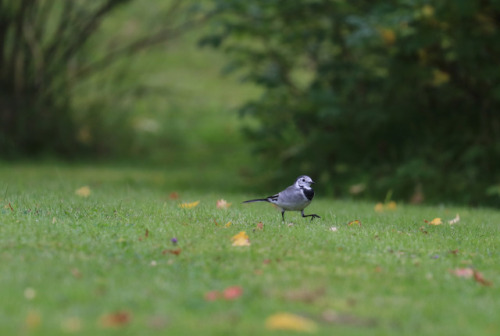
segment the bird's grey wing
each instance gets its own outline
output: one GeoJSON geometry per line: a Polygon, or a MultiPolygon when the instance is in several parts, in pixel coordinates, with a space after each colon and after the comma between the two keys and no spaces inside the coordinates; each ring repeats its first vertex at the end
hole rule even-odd
{"type": "Polygon", "coordinates": [[[305,208],[310,202],[304,195],[302,191],[294,186],[290,186],[278,194],[278,199],[276,204],[286,210],[301,210],[305,208]]]}

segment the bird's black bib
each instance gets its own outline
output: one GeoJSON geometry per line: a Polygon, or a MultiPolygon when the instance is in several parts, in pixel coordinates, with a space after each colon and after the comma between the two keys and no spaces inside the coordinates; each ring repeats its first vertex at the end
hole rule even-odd
{"type": "Polygon", "coordinates": [[[304,194],[309,201],[311,201],[313,199],[314,195],[314,191],[311,187],[310,189],[302,188],[302,189],[304,193],[304,194]]]}

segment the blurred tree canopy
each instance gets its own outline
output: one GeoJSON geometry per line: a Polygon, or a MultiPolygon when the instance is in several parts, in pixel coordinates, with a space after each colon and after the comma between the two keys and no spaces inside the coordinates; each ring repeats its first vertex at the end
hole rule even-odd
{"type": "MultiPolygon", "coordinates": [[[[195,9],[192,1],[174,0],[166,1],[157,6],[151,6],[151,1],[142,3],[146,7],[156,11],[156,28],[138,37],[128,31],[127,39],[111,38],[107,44],[89,47],[93,38],[98,35],[100,26],[106,17],[134,0],[0,0],[0,157],[8,158],[49,153],[66,157],[109,150],[106,145],[107,133],[101,134],[102,138],[91,145],[80,139],[89,138],[74,114],[74,87],[88,78],[130,55],[179,36],[205,22],[210,15],[209,10],[202,14],[195,9]]],[[[117,121],[109,127],[116,131],[120,128],[122,142],[130,141],[129,130],[117,121]]],[[[97,128],[105,123],[102,111],[98,110],[90,117],[97,128]]]]}
{"type": "Polygon", "coordinates": [[[336,195],[363,195],[382,198],[390,191],[398,198],[418,203],[424,199],[435,202],[452,201],[484,205],[500,205],[500,2],[492,0],[450,0],[436,1],[402,0],[383,1],[311,0],[294,1],[280,0],[216,0],[220,15],[214,23],[212,33],[200,43],[220,47],[232,55],[233,61],[227,69],[245,69],[245,79],[260,84],[265,90],[260,99],[249,102],[241,108],[241,114],[255,117],[260,125],[245,130],[263,161],[262,173],[270,180],[291,180],[299,173],[307,173],[318,178],[327,191],[336,195]]]}

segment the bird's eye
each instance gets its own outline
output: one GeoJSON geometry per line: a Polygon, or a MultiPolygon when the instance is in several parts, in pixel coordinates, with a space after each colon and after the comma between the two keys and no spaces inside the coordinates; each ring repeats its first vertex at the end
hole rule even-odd
{"type": "Polygon", "coordinates": [[[302,179],[302,182],[305,182],[305,179],[302,179]]]}

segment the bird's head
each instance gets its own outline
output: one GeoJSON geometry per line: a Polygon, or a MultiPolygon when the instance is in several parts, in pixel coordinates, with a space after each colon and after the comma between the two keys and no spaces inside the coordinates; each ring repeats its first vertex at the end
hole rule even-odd
{"type": "Polygon", "coordinates": [[[300,188],[307,188],[307,189],[311,188],[311,184],[312,184],[316,183],[308,176],[304,175],[298,177],[295,183],[296,186],[300,188]]]}

